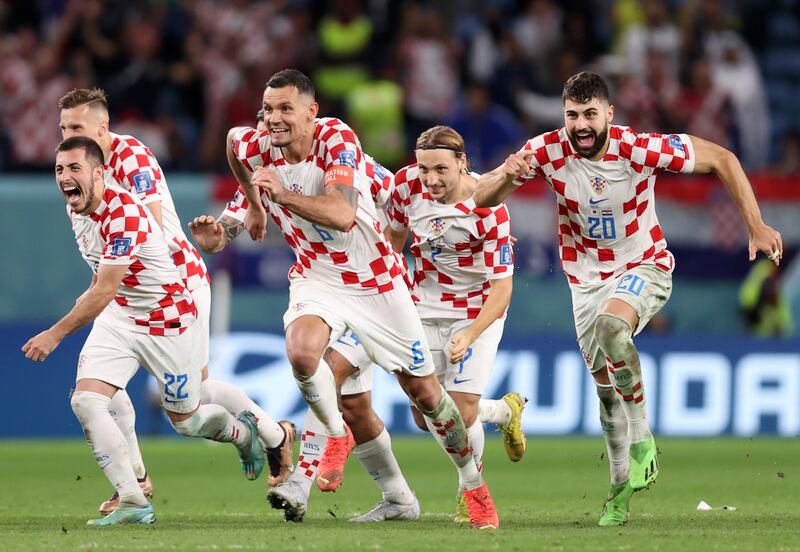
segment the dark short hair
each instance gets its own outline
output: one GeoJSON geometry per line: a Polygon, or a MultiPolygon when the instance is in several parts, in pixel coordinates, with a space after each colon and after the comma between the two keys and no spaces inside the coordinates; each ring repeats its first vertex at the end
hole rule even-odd
{"type": "Polygon", "coordinates": [[[71,151],[77,149],[84,149],[85,156],[92,169],[100,165],[104,165],[104,155],[101,148],[96,141],[85,136],[74,136],[64,140],[57,145],[55,152],[62,152],[71,151]]]}
{"type": "Polygon", "coordinates": [[[99,88],[93,88],[89,89],[74,89],[67,93],[58,102],[59,109],[69,109],[77,107],[81,105],[92,104],[102,106],[108,112],[108,102],[106,92],[99,88]]]}
{"type": "Polygon", "coordinates": [[[308,94],[315,99],[315,89],[313,84],[309,77],[297,69],[284,69],[272,75],[267,82],[267,87],[272,88],[283,88],[289,86],[295,86],[300,93],[308,94]]]}
{"type": "Polygon", "coordinates": [[[259,109],[256,114],[256,120],[259,122],[263,122],[265,119],[265,114],[263,109],[259,109]]]}
{"type": "Polygon", "coordinates": [[[594,98],[603,101],[608,101],[609,97],[608,87],[604,79],[598,75],[594,73],[583,71],[572,76],[568,79],[563,89],[562,96],[562,102],[569,100],[577,103],[584,104],[589,102],[594,98]]]}

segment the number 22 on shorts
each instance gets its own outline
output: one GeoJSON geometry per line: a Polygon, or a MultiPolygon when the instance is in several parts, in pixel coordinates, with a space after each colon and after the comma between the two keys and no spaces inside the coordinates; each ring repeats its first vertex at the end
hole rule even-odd
{"type": "Polygon", "coordinates": [[[166,402],[176,402],[180,400],[186,399],[190,396],[184,391],[184,387],[188,381],[188,377],[187,374],[172,374],[166,373],[164,376],[164,393],[166,402]],[[173,391],[173,385],[177,384],[177,386],[173,391]]]}

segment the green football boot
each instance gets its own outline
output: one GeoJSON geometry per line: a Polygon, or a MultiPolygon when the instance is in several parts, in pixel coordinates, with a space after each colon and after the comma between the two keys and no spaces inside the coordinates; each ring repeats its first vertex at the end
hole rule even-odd
{"type": "Polygon", "coordinates": [[[512,462],[518,462],[524,454],[526,449],[526,437],[521,427],[521,418],[522,412],[528,399],[518,393],[511,392],[501,398],[510,408],[512,412],[512,417],[508,424],[499,424],[498,427],[503,434],[504,445],[507,455],[512,462]]]}
{"type": "Polygon", "coordinates": [[[629,512],[629,504],[634,491],[630,484],[629,479],[621,483],[612,485],[602,513],[599,522],[599,526],[604,527],[610,527],[621,526],[627,523],[629,512]]]}
{"type": "Polygon", "coordinates": [[[648,440],[640,443],[630,445],[630,465],[629,478],[630,484],[634,491],[642,490],[647,488],[656,481],[659,473],[659,467],[657,455],[657,448],[654,438],[651,436],[648,440]]]}
{"type": "Polygon", "coordinates": [[[141,507],[129,506],[122,506],[118,507],[112,512],[103,518],[97,519],[91,519],[86,524],[90,526],[106,526],[117,525],[140,524],[153,524],[156,520],[152,505],[150,504],[141,507]]]}
{"type": "Polygon", "coordinates": [[[258,436],[257,423],[255,415],[248,411],[243,411],[237,416],[237,420],[246,425],[250,431],[251,437],[249,446],[244,449],[237,449],[239,453],[242,470],[245,476],[249,480],[256,480],[262,472],[265,464],[265,459],[258,436]]]}
{"type": "Polygon", "coordinates": [[[453,519],[454,522],[459,523],[469,523],[470,521],[469,513],[467,509],[466,499],[463,494],[463,492],[459,492],[457,496],[456,505],[456,513],[453,519]]]}

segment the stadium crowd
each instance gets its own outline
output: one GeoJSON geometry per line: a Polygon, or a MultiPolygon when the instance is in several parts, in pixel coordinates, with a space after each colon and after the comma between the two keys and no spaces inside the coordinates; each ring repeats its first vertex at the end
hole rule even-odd
{"type": "Polygon", "coordinates": [[[158,155],[167,170],[225,170],[223,141],[228,127],[252,123],[266,75],[293,65],[313,76],[326,113],[339,114],[358,130],[366,150],[392,169],[403,165],[418,133],[438,122],[449,123],[465,137],[473,166],[479,171],[496,165],[503,154],[536,133],[560,125],[560,91],[566,77],[585,67],[608,77],[617,106],[617,121],[642,130],[687,131],[735,150],[748,170],[770,169],[786,175],[800,171],[800,122],[787,115],[800,74],[800,1],[673,0],[514,0],[423,2],[341,0],[335,3],[310,0],[247,1],[183,0],[172,1],[70,0],[35,2],[0,0],[0,170],[34,170],[51,167],[53,146],[59,141],[57,99],[71,87],[101,86],[109,92],[119,129],[141,137],[158,155]]]}

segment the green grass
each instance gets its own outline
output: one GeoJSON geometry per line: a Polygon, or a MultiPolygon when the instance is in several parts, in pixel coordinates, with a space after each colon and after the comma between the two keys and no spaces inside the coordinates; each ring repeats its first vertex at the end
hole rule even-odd
{"type": "Polygon", "coordinates": [[[589,439],[530,439],[527,456],[517,465],[506,461],[500,440],[487,438],[485,474],[500,514],[502,529],[494,534],[470,531],[451,522],[456,484],[455,472],[430,438],[396,438],[393,445],[409,482],[418,494],[423,513],[420,521],[364,525],[348,523],[346,518],[369,509],[379,497],[375,486],[355,459],[350,459],[344,486],[336,494],[313,493],[304,524],[283,523],[281,512],[270,510],[265,500],[265,480],[245,482],[232,448],[184,439],[142,440],[142,449],[156,487],[155,507],[159,522],[153,527],[88,528],[85,524],[110,492],[85,443],[77,441],[0,442],[0,550],[247,550],[298,551],[354,550],[453,551],[603,550],[724,551],[753,550],[800,551],[800,446],[796,440],[741,439],[660,440],[662,473],[654,489],[633,495],[631,522],[624,528],[602,529],[595,526],[608,485],[601,437],[589,439]],[[738,511],[699,512],[694,509],[702,498],[714,506],[734,505],[738,511]]]}

